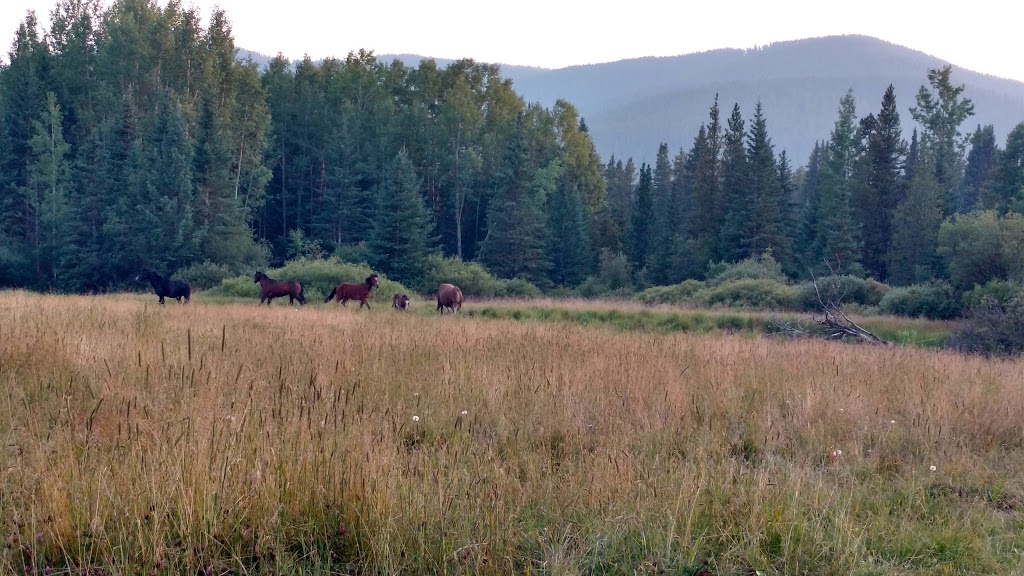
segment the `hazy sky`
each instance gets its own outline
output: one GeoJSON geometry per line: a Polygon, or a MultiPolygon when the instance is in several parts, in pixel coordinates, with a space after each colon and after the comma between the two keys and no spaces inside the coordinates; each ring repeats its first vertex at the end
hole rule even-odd
{"type": "MultiPolygon", "coordinates": [[[[646,56],[676,55],[727,47],[746,48],[784,40],[838,34],[865,34],[917,49],[971,70],[1024,81],[1024,57],[1018,28],[1020,20],[1010,0],[976,0],[956,4],[926,0],[862,0],[844,3],[816,0],[737,0],[690,2],[655,0],[633,0],[608,7],[591,1],[561,0],[514,0],[502,3],[474,0],[382,0],[295,0],[271,2],[262,0],[183,0],[183,4],[199,7],[205,18],[215,3],[225,9],[231,21],[237,46],[273,55],[281,51],[287,58],[343,56],[362,47],[379,54],[408,53],[447,58],[471,57],[479,61],[540,66],[552,68],[646,56]]],[[[2,50],[5,62],[13,35],[26,10],[33,9],[44,23],[56,0],[0,0],[0,34],[6,34],[2,50]]]]}

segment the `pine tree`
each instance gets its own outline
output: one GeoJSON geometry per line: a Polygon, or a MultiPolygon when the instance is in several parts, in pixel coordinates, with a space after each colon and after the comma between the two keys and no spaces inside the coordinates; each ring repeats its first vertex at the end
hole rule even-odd
{"type": "Polygon", "coordinates": [[[678,222],[675,213],[678,202],[673,193],[672,168],[668,153],[667,143],[660,143],[653,171],[653,207],[654,217],[651,234],[653,241],[648,260],[649,281],[656,285],[668,285],[672,267],[672,242],[678,222]]]}
{"type": "Polygon", "coordinates": [[[902,140],[899,114],[896,107],[894,88],[890,84],[883,97],[881,109],[877,117],[870,115],[861,122],[865,145],[864,155],[860,161],[859,180],[856,184],[854,201],[857,217],[862,226],[863,242],[863,262],[866,272],[872,277],[883,280],[888,277],[888,257],[891,245],[893,213],[904,197],[905,189],[902,179],[904,159],[907,153],[907,144],[902,140]]]}
{"type": "Polygon", "coordinates": [[[396,156],[383,179],[382,185],[378,193],[372,231],[367,247],[369,263],[376,269],[384,271],[390,278],[408,284],[415,284],[423,277],[427,257],[434,249],[434,239],[430,236],[433,224],[420,192],[420,183],[407,152],[403,149],[396,156]]]}
{"type": "Polygon", "coordinates": [[[550,263],[546,249],[548,245],[546,223],[541,204],[545,199],[536,197],[533,185],[533,174],[527,149],[525,117],[520,113],[515,130],[508,141],[503,165],[497,176],[495,197],[491,203],[488,216],[488,232],[481,244],[479,258],[497,276],[505,278],[522,278],[539,285],[546,285],[550,263]]]}
{"type": "Polygon", "coordinates": [[[861,248],[859,227],[854,217],[851,202],[851,192],[859,142],[859,134],[857,130],[855,102],[852,89],[840,101],[839,115],[827,144],[828,156],[821,177],[821,199],[819,209],[817,239],[823,260],[834,270],[857,275],[863,272],[860,263],[861,248]]]}
{"type": "Polygon", "coordinates": [[[69,147],[64,138],[62,115],[54,93],[48,92],[42,117],[34,123],[34,134],[29,143],[34,159],[28,167],[29,181],[29,191],[27,195],[30,199],[34,223],[32,233],[34,256],[38,285],[60,289],[71,254],[70,237],[72,212],[69,203],[69,193],[71,186],[71,167],[67,157],[69,147]]]}
{"type": "Polygon", "coordinates": [[[937,271],[938,257],[936,252],[938,244],[938,233],[943,220],[941,209],[943,202],[943,191],[935,176],[935,169],[930,155],[924,153],[913,168],[914,177],[910,184],[905,200],[898,206],[893,218],[892,248],[889,257],[889,281],[897,286],[923,282],[932,279],[937,271]]]}
{"type": "Polygon", "coordinates": [[[645,163],[640,168],[638,184],[636,188],[634,204],[631,211],[631,217],[628,238],[628,257],[635,271],[639,271],[644,268],[650,256],[653,242],[653,226],[654,218],[653,193],[653,168],[645,163]]]}
{"type": "Polygon", "coordinates": [[[722,184],[721,197],[723,201],[720,211],[724,216],[717,251],[719,257],[726,261],[738,261],[747,256],[743,243],[748,231],[751,217],[752,202],[750,174],[745,143],[746,137],[745,124],[738,104],[735,104],[724,135],[723,155],[721,164],[722,184]]]}
{"type": "Polygon", "coordinates": [[[595,271],[588,211],[583,195],[579,193],[576,179],[566,175],[560,163],[556,160],[538,172],[535,181],[535,187],[546,189],[549,238],[549,252],[551,260],[550,278],[553,284],[561,286],[576,286],[595,271]]]}
{"type": "Polygon", "coordinates": [[[819,236],[819,219],[821,212],[821,185],[822,173],[827,162],[828,154],[827,147],[820,142],[816,141],[807,163],[807,168],[797,201],[796,209],[799,216],[799,228],[797,232],[797,244],[802,247],[799,255],[802,267],[811,270],[816,270],[821,262],[823,241],[819,236]]]}
{"type": "Polygon", "coordinates": [[[767,132],[767,125],[760,101],[756,105],[747,142],[747,156],[752,204],[746,234],[741,243],[744,258],[756,257],[766,252],[771,252],[777,261],[784,262],[791,262],[791,242],[785,220],[788,209],[788,200],[785,196],[779,177],[779,168],[775,159],[773,146],[767,132]]]}
{"type": "Polygon", "coordinates": [[[1024,213],[1024,121],[1018,125],[1008,134],[1004,150],[998,154],[994,174],[990,188],[989,201],[998,209],[1002,211],[1010,210],[1020,213],[1024,213]]]}
{"type": "Polygon", "coordinates": [[[998,208],[993,204],[988,204],[991,199],[987,190],[993,176],[999,152],[995,139],[994,127],[990,124],[984,127],[979,125],[970,140],[971,146],[965,170],[964,187],[962,195],[965,211],[970,211],[980,206],[986,209],[993,209],[998,208]]]}

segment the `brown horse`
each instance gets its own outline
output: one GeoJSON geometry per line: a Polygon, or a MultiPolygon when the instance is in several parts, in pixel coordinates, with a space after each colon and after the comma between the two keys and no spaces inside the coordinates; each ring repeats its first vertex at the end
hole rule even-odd
{"type": "Polygon", "coordinates": [[[254,276],[254,283],[260,283],[260,302],[261,306],[265,300],[269,307],[273,298],[288,296],[290,305],[297,299],[301,306],[305,304],[304,290],[300,283],[294,280],[279,281],[271,279],[261,271],[257,271],[254,276]]]}
{"type": "Polygon", "coordinates": [[[370,310],[369,300],[372,289],[380,284],[377,274],[372,274],[362,283],[341,283],[336,286],[324,300],[325,303],[330,302],[332,298],[346,306],[347,300],[360,300],[360,308],[364,305],[370,310]]]}
{"type": "Polygon", "coordinates": [[[461,290],[455,285],[444,283],[439,286],[437,293],[437,308],[443,316],[445,307],[449,309],[454,313],[460,309],[463,301],[463,296],[461,290]]]}
{"type": "Polygon", "coordinates": [[[393,297],[393,302],[392,304],[394,308],[400,311],[407,311],[409,308],[410,299],[407,295],[403,293],[404,294],[395,294],[393,297]]]}

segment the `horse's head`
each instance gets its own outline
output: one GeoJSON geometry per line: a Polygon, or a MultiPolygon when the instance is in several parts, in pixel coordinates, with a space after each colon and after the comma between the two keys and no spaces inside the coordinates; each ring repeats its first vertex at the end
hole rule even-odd
{"type": "Polygon", "coordinates": [[[372,274],[366,278],[365,283],[371,289],[375,287],[379,286],[379,279],[377,274],[372,274]]]}
{"type": "Polygon", "coordinates": [[[139,282],[146,281],[150,280],[154,273],[147,268],[143,268],[140,274],[135,277],[135,281],[139,282]]]}
{"type": "Polygon", "coordinates": [[[263,279],[268,277],[261,271],[256,271],[254,275],[254,283],[258,283],[263,279]]]}

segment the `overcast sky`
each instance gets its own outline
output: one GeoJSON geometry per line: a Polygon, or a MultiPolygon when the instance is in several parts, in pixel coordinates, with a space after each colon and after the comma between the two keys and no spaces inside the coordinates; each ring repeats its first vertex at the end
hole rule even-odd
{"type": "MultiPolygon", "coordinates": [[[[280,52],[289,58],[343,56],[362,47],[379,54],[410,53],[441,58],[470,57],[482,62],[530,65],[552,68],[646,56],[677,55],[728,47],[747,48],[779,41],[838,34],[864,34],[920,50],[966,69],[1024,81],[1024,57],[1015,2],[1004,0],[976,0],[956,4],[921,0],[864,0],[844,2],[813,0],[727,0],[718,3],[653,0],[633,0],[609,6],[590,1],[516,0],[501,3],[476,0],[320,0],[267,1],[263,0],[183,0],[183,4],[197,6],[206,18],[215,3],[228,12],[237,46],[272,55],[280,52]]],[[[56,0],[0,0],[0,30],[5,61],[15,31],[28,9],[33,9],[45,24],[56,0]]]]}

